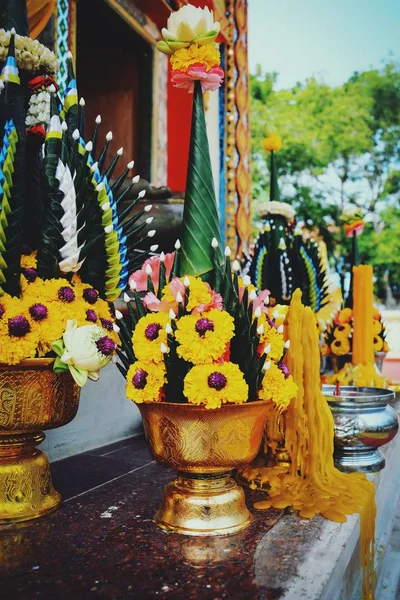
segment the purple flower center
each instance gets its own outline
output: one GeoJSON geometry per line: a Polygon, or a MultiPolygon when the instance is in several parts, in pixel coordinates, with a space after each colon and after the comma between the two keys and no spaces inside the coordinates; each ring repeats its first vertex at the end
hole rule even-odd
{"type": "Polygon", "coordinates": [[[286,364],[282,363],[278,365],[279,369],[281,370],[285,377],[285,379],[289,377],[290,373],[290,372],[286,364]]]}
{"type": "Polygon", "coordinates": [[[147,381],[148,373],[142,369],[137,369],[132,381],[133,386],[137,389],[143,389],[146,387],[147,381]]]}
{"type": "Polygon", "coordinates": [[[20,315],[10,318],[8,321],[8,328],[10,336],[23,337],[29,333],[31,329],[28,321],[25,316],[20,315]]]}
{"type": "Polygon", "coordinates": [[[0,306],[0,318],[4,315],[5,311],[5,309],[3,305],[1,303],[0,306]]]}
{"type": "Polygon", "coordinates": [[[195,326],[195,330],[199,335],[203,337],[206,333],[208,331],[214,331],[214,323],[210,320],[206,318],[201,318],[196,322],[195,326]]]}
{"type": "Polygon", "coordinates": [[[95,304],[97,300],[99,295],[97,291],[93,288],[88,288],[84,290],[83,294],[83,298],[90,304],[95,304]]]}
{"type": "Polygon", "coordinates": [[[113,354],[115,350],[116,346],[115,342],[110,338],[108,336],[104,336],[100,338],[95,342],[99,352],[106,356],[109,356],[113,354]]]}
{"type": "Polygon", "coordinates": [[[222,390],[226,386],[227,382],[227,378],[221,373],[216,371],[216,372],[211,373],[208,378],[208,385],[209,387],[217,390],[218,391],[222,390]]]}
{"type": "Polygon", "coordinates": [[[58,291],[58,296],[60,300],[66,303],[72,303],[75,299],[75,294],[71,287],[66,286],[62,286],[58,291]]]}
{"type": "Polygon", "coordinates": [[[27,281],[31,283],[35,281],[38,275],[36,269],[34,268],[22,268],[21,270],[23,275],[24,275],[27,280],[27,281]]]}
{"type": "Polygon", "coordinates": [[[113,324],[111,320],[100,318],[100,322],[101,322],[103,328],[109,331],[112,331],[113,329],[113,324]]]}
{"type": "Polygon", "coordinates": [[[339,331],[343,331],[345,329],[344,325],[339,325],[338,328],[339,331]]]}
{"type": "Polygon", "coordinates": [[[153,341],[157,339],[159,335],[159,331],[160,331],[162,327],[159,323],[153,323],[149,325],[148,325],[146,329],[145,330],[145,336],[149,341],[153,341]]]}
{"type": "Polygon", "coordinates": [[[341,342],[338,340],[337,339],[334,343],[335,346],[341,346],[341,342]]]}
{"type": "Polygon", "coordinates": [[[92,309],[88,309],[87,311],[86,309],[86,320],[90,322],[96,322],[97,320],[97,316],[96,312],[92,309]]]}
{"type": "Polygon", "coordinates": [[[29,308],[29,312],[33,320],[38,321],[40,321],[44,319],[48,316],[48,311],[47,307],[42,304],[38,303],[36,303],[29,308]]]}

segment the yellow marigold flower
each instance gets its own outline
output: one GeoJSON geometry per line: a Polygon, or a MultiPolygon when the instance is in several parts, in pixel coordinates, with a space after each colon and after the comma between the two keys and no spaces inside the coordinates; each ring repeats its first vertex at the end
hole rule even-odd
{"type": "MultiPolygon", "coordinates": [[[[208,305],[211,301],[212,297],[210,289],[199,277],[187,276],[189,280],[189,286],[187,287],[188,299],[188,303],[186,307],[186,311],[191,311],[195,308],[203,304],[208,305]]],[[[176,302],[176,292],[179,286],[175,285],[175,289],[173,292],[174,283],[166,285],[162,291],[163,291],[162,301],[167,302],[173,306],[176,302]]],[[[186,288],[183,284],[185,277],[179,279],[183,282],[180,290],[183,297],[186,288]]]]}
{"type": "Polygon", "coordinates": [[[377,335],[381,333],[383,328],[382,323],[378,320],[374,319],[373,324],[373,332],[376,336],[377,335]]]}
{"type": "Polygon", "coordinates": [[[5,309],[3,316],[4,322],[0,334],[0,362],[7,364],[17,364],[26,358],[33,358],[36,356],[38,341],[37,333],[33,330],[27,313],[23,304],[19,299],[10,297],[6,295],[1,298],[0,302],[5,309]]]}
{"type": "Polygon", "coordinates": [[[160,364],[156,365],[150,362],[137,361],[130,366],[127,375],[126,393],[127,398],[137,403],[148,402],[156,402],[161,400],[162,389],[166,381],[166,374],[164,365],[160,364]]]}
{"type": "Polygon", "coordinates": [[[271,345],[271,349],[268,355],[268,357],[275,361],[280,360],[283,354],[285,341],[282,334],[273,326],[269,324],[264,312],[261,316],[258,320],[258,324],[264,326],[264,330],[260,337],[260,343],[263,347],[271,345]]]}
{"type": "Polygon", "coordinates": [[[189,276],[190,285],[189,288],[188,303],[186,309],[188,311],[190,311],[202,304],[208,304],[211,300],[211,293],[209,289],[205,283],[199,278],[189,276]]]}
{"type": "Polygon", "coordinates": [[[0,335],[3,334],[8,335],[8,318],[14,316],[20,312],[24,312],[24,308],[18,298],[12,297],[8,294],[4,294],[0,299],[0,335]]]}
{"type": "Polygon", "coordinates": [[[160,348],[161,343],[167,345],[167,334],[164,328],[170,319],[166,313],[152,313],[145,316],[139,320],[133,333],[132,340],[135,356],[141,361],[159,363],[163,361],[163,355],[160,348]]]}
{"type": "Polygon", "coordinates": [[[272,400],[278,410],[281,411],[285,410],[289,405],[291,400],[296,396],[298,388],[294,382],[292,376],[286,374],[286,370],[283,365],[280,367],[273,362],[271,362],[270,367],[265,373],[260,390],[258,395],[259,399],[266,401],[272,400]]]}
{"type": "Polygon", "coordinates": [[[229,362],[218,364],[206,364],[194,366],[187,374],[184,381],[184,394],[189,403],[201,405],[204,404],[206,409],[211,409],[220,408],[223,403],[231,403],[240,404],[246,402],[248,398],[248,386],[240,369],[236,364],[229,362]]]}
{"type": "Polygon", "coordinates": [[[350,351],[350,343],[348,339],[341,340],[339,339],[335,339],[332,343],[330,347],[332,353],[339,356],[345,355],[349,353],[350,351]]]}
{"type": "Polygon", "coordinates": [[[263,144],[264,149],[268,152],[277,151],[281,150],[282,144],[282,140],[280,136],[276,134],[271,134],[264,139],[263,144]]]}
{"type": "Polygon", "coordinates": [[[345,308],[338,312],[336,319],[335,320],[340,324],[350,323],[352,318],[353,312],[352,314],[352,309],[348,308],[345,308]]]}
{"type": "Polygon", "coordinates": [[[383,339],[379,335],[374,337],[374,351],[377,352],[381,352],[383,347],[383,339]]]}
{"type": "Polygon", "coordinates": [[[32,331],[38,336],[38,356],[43,356],[51,350],[51,343],[61,338],[66,328],[66,321],[63,313],[54,303],[44,301],[38,302],[28,302],[24,301],[26,312],[28,316],[32,331]]]}
{"type": "Polygon", "coordinates": [[[21,267],[24,268],[36,268],[37,266],[37,251],[35,251],[28,255],[21,255],[21,267]]]}
{"type": "Polygon", "coordinates": [[[344,323],[336,326],[333,332],[334,337],[337,339],[343,340],[349,338],[351,333],[351,327],[349,323],[344,323]]]}
{"type": "Polygon", "coordinates": [[[211,44],[200,45],[193,43],[187,48],[182,48],[174,52],[170,59],[172,69],[186,72],[189,67],[194,64],[202,64],[206,66],[206,70],[208,71],[215,66],[220,65],[220,54],[217,48],[211,44]]]}
{"type": "Polygon", "coordinates": [[[196,364],[200,364],[209,363],[218,360],[225,353],[228,343],[234,335],[234,319],[225,311],[220,311],[213,309],[208,312],[185,316],[177,321],[177,328],[175,335],[177,341],[179,345],[177,349],[178,356],[189,362],[196,364]]]}
{"type": "Polygon", "coordinates": [[[324,343],[321,347],[321,352],[322,356],[328,356],[330,353],[330,349],[328,344],[326,343],[324,343]]]}

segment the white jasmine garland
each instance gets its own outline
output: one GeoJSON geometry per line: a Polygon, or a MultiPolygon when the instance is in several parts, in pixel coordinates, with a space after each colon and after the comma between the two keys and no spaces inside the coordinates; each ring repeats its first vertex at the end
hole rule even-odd
{"type": "MultiPolygon", "coordinates": [[[[15,55],[18,68],[28,71],[36,72],[42,69],[49,75],[55,75],[58,70],[58,62],[54,53],[45,46],[37,41],[27,37],[15,34],[15,55]]],[[[0,62],[5,62],[7,56],[11,33],[0,28],[0,62]]]]}
{"type": "Polygon", "coordinates": [[[259,210],[260,214],[275,215],[280,215],[286,218],[288,222],[292,222],[295,215],[295,211],[291,205],[287,203],[283,202],[273,201],[263,203],[259,210]]]}
{"type": "Polygon", "coordinates": [[[25,126],[31,127],[37,125],[42,125],[47,126],[50,120],[50,93],[46,90],[45,86],[42,86],[37,93],[32,94],[29,100],[29,104],[25,122],[25,126]]]}

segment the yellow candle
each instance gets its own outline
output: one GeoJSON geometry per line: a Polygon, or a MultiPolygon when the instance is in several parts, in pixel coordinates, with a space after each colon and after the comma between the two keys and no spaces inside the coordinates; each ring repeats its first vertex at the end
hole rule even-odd
{"type": "MultiPolygon", "coordinates": [[[[311,309],[301,305],[301,292],[297,289],[293,296],[288,315],[288,329],[291,342],[287,363],[298,389],[297,397],[293,399],[286,413],[286,449],[290,455],[291,463],[290,473],[282,473],[282,469],[271,467],[262,479],[268,479],[270,486],[268,499],[255,504],[255,508],[283,508],[291,506],[298,510],[301,517],[311,518],[319,513],[333,521],[344,522],[347,514],[360,513],[360,536],[361,564],[363,568],[363,599],[372,600],[375,583],[374,563],[375,491],[373,483],[368,481],[365,475],[360,473],[342,473],[335,468],[333,458],[334,424],[330,407],[321,391],[320,371],[319,338],[315,316],[311,309]]],[[[362,310],[363,304],[357,299],[362,310]]]]}
{"type": "Polygon", "coordinates": [[[374,362],[373,333],[373,271],[371,265],[361,265],[353,268],[353,328],[352,351],[352,359],[353,365],[361,364],[366,365],[374,362]]]}

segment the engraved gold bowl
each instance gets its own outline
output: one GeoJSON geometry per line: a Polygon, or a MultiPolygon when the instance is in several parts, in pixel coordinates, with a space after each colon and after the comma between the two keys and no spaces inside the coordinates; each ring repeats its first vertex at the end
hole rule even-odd
{"type": "Polygon", "coordinates": [[[264,402],[257,401],[240,405],[228,404],[214,410],[194,405],[162,402],[138,404],[142,416],[145,432],[151,451],[159,462],[177,471],[177,478],[166,486],[161,506],[154,518],[157,525],[166,530],[187,535],[210,536],[232,534],[248,527],[252,518],[247,508],[243,490],[231,476],[234,470],[252,461],[259,450],[269,409],[264,402]]]}
{"type": "Polygon", "coordinates": [[[67,424],[75,417],[79,404],[80,390],[68,372],[57,374],[53,372],[52,364],[55,359],[28,359],[15,366],[0,364],[0,523],[27,520],[39,517],[55,509],[61,501],[61,496],[53,487],[48,459],[44,453],[35,447],[46,438],[42,430],[55,428],[67,424]]]}

